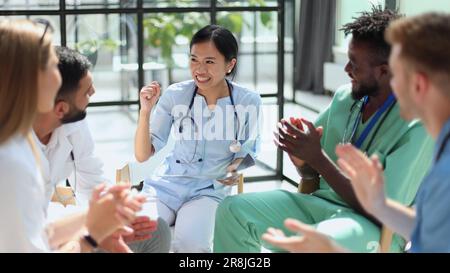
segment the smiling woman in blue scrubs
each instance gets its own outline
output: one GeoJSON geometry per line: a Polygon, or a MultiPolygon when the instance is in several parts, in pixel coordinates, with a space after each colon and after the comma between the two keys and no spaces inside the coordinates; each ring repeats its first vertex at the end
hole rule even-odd
{"type": "Polygon", "coordinates": [[[231,186],[237,183],[236,167],[247,156],[254,161],[259,145],[259,115],[261,100],[260,95],[226,79],[235,74],[237,61],[238,47],[237,41],[230,31],[219,26],[209,25],[198,31],[194,36],[190,44],[190,71],[193,79],[172,85],[160,96],[160,88],[158,82],[153,82],[141,90],[140,97],[141,108],[135,142],[135,155],[137,160],[141,162],[148,159],[163,148],[167,143],[170,134],[175,140],[175,148],[165,159],[157,174],[145,180],[144,190],[149,187],[155,188],[159,199],[158,208],[159,216],[169,224],[175,226],[173,242],[173,252],[211,252],[212,238],[214,228],[215,212],[218,205],[231,191],[231,186]]]}

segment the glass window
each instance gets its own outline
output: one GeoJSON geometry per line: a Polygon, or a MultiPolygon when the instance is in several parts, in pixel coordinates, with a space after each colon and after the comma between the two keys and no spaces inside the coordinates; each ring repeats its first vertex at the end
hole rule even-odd
{"type": "Polygon", "coordinates": [[[232,31],[237,36],[239,43],[239,54],[237,70],[235,81],[262,94],[277,94],[277,43],[278,41],[276,24],[277,22],[277,12],[219,12],[217,15],[217,23],[226,27],[232,31]]]}
{"type": "Polygon", "coordinates": [[[217,2],[217,6],[254,6],[263,7],[268,6],[273,7],[277,6],[277,1],[275,0],[250,0],[246,1],[232,0],[218,0],[217,2]]]}
{"type": "Polygon", "coordinates": [[[50,10],[59,9],[59,1],[57,0],[0,0],[0,10],[50,10]]]}
{"type": "Polygon", "coordinates": [[[93,73],[96,89],[96,95],[92,98],[91,102],[111,101],[129,101],[138,99],[137,44],[137,35],[136,16],[129,14],[96,14],[94,15],[71,15],[67,16],[67,46],[76,49],[89,58],[93,65],[93,73]]]}
{"type": "MultiPolygon", "coordinates": [[[[137,127],[138,111],[138,105],[132,106],[119,106],[89,107],[86,119],[88,123],[91,133],[95,143],[96,156],[100,158],[103,163],[103,170],[106,178],[111,181],[115,181],[115,169],[122,167],[129,162],[135,162],[134,153],[134,134],[137,127]]],[[[94,99],[101,92],[96,92],[91,99],[94,99]]],[[[95,78],[94,84],[98,82],[99,78],[95,78]]],[[[152,170],[148,170],[150,175],[152,170]]]]}
{"type": "Polygon", "coordinates": [[[385,3],[385,0],[339,0],[337,8],[337,21],[336,45],[343,48],[347,49],[348,41],[348,36],[346,40],[344,33],[339,30],[342,26],[350,22],[352,22],[354,17],[358,17],[361,12],[365,11],[369,11],[373,5],[380,5],[384,7],[385,3]]]}
{"type": "Polygon", "coordinates": [[[146,14],[143,21],[144,33],[144,59],[145,81],[147,83],[154,80],[159,81],[163,89],[173,83],[187,80],[191,78],[189,70],[189,44],[192,37],[199,29],[210,23],[210,18],[208,13],[202,13],[193,12],[189,13],[164,13],[146,14]]]}
{"type": "Polygon", "coordinates": [[[275,175],[274,169],[276,171],[277,161],[277,148],[273,142],[273,133],[279,120],[278,111],[278,107],[276,98],[263,98],[262,101],[263,104],[261,109],[262,111],[263,120],[261,129],[261,141],[260,152],[258,156],[256,166],[252,167],[248,169],[243,172],[245,177],[256,176],[275,175]]]}
{"type": "Polygon", "coordinates": [[[178,8],[185,7],[209,7],[210,5],[210,0],[143,0],[143,3],[144,7],[180,7],[178,8]]]}
{"type": "Polygon", "coordinates": [[[61,45],[60,24],[60,20],[59,16],[52,16],[38,15],[34,15],[32,16],[0,16],[0,20],[3,19],[29,19],[31,20],[39,18],[48,20],[51,24],[54,30],[53,34],[53,44],[56,45],[61,45]]]}
{"type": "Polygon", "coordinates": [[[284,70],[284,92],[285,98],[293,99],[293,95],[294,89],[293,85],[294,61],[294,30],[296,22],[295,17],[295,0],[289,0],[285,2],[285,41],[284,39],[285,47],[284,70]]]}
{"type": "Polygon", "coordinates": [[[450,12],[450,1],[446,0],[429,0],[425,1],[421,0],[400,0],[399,4],[400,12],[407,15],[416,15],[421,13],[433,11],[442,12],[450,12]]]}
{"type": "Polygon", "coordinates": [[[121,8],[132,8],[136,7],[136,0],[66,0],[66,8],[69,9],[100,9],[121,8]]]}

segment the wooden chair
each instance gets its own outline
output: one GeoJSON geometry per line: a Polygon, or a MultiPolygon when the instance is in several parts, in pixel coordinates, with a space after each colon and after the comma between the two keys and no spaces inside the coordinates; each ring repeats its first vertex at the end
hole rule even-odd
{"type": "MultiPolygon", "coordinates": [[[[379,252],[384,253],[389,253],[392,241],[393,236],[393,232],[385,226],[383,226],[381,230],[381,233],[379,245],[379,252]]],[[[319,179],[315,179],[309,180],[302,179],[298,187],[298,192],[305,194],[310,194],[314,192],[319,188],[319,184],[320,180],[319,179]]]]}

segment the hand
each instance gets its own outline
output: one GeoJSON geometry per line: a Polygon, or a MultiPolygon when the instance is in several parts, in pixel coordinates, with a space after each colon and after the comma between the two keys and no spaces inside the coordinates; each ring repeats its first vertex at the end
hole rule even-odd
{"type": "MultiPolygon", "coordinates": [[[[292,163],[298,168],[303,167],[305,164],[305,162],[294,155],[288,154],[289,158],[290,158],[292,163]]],[[[304,133],[304,129],[301,119],[290,117],[290,121],[292,125],[293,125],[299,130],[304,133]]],[[[287,131],[290,133],[294,133],[293,131],[289,130],[287,131]]]]}
{"type": "Polygon", "coordinates": [[[158,222],[150,219],[149,217],[145,216],[141,216],[136,218],[132,225],[134,232],[125,236],[123,236],[124,241],[128,243],[139,241],[147,240],[152,238],[152,233],[156,231],[157,229],[158,222]]]}
{"type": "Polygon", "coordinates": [[[345,145],[341,145],[336,148],[336,153],[339,158],[337,162],[342,171],[348,176],[350,180],[356,195],[358,198],[360,203],[366,211],[374,215],[374,213],[382,208],[386,203],[386,199],[384,191],[384,182],[382,165],[376,155],[372,156],[370,159],[360,151],[351,145],[347,144],[345,145]]]}
{"type": "Polygon", "coordinates": [[[105,189],[105,185],[103,184],[96,187],[91,198],[88,212],[86,218],[86,226],[90,235],[100,244],[105,239],[120,228],[134,221],[136,211],[140,210],[145,199],[144,197],[132,197],[128,195],[127,185],[116,185],[111,187],[106,193],[102,194],[103,190],[105,189]]]}
{"type": "Polygon", "coordinates": [[[129,188],[129,184],[121,184],[119,185],[115,185],[109,188],[107,192],[108,193],[113,195],[116,202],[118,202],[117,211],[118,215],[123,223],[126,225],[130,224],[136,219],[135,213],[141,210],[143,205],[146,201],[145,196],[141,195],[134,195],[129,188]]]}
{"type": "Polygon", "coordinates": [[[79,241],[69,241],[58,248],[58,252],[67,253],[79,253],[81,252],[81,248],[80,243],[79,241]]]}
{"type": "Polygon", "coordinates": [[[296,253],[307,253],[311,252],[316,253],[327,253],[346,252],[344,249],[338,246],[330,239],[325,235],[317,231],[313,228],[298,221],[293,219],[287,219],[285,222],[285,226],[290,230],[296,233],[303,233],[299,235],[288,237],[280,229],[269,228],[265,234],[263,234],[262,239],[279,248],[296,253]]]}
{"type": "Polygon", "coordinates": [[[240,174],[236,171],[237,167],[242,160],[243,159],[236,159],[234,162],[227,167],[227,178],[218,180],[217,181],[227,186],[233,186],[239,184],[240,174]]]}
{"type": "Polygon", "coordinates": [[[294,126],[301,131],[304,131],[303,124],[302,125],[301,119],[292,117],[290,117],[290,123],[294,126]]]}
{"type": "Polygon", "coordinates": [[[161,94],[159,82],[153,81],[151,84],[143,87],[140,92],[140,99],[141,111],[143,111],[146,113],[150,113],[154,106],[157,102],[161,94]]]}
{"type": "Polygon", "coordinates": [[[227,177],[224,179],[216,180],[219,182],[227,186],[233,186],[239,184],[240,174],[236,172],[230,172],[232,173],[228,173],[227,177]]]}
{"type": "Polygon", "coordinates": [[[128,228],[118,230],[104,240],[103,241],[100,245],[101,248],[111,253],[132,253],[132,251],[127,244],[128,243],[124,240],[125,236],[133,233],[133,230],[128,228]]]}
{"type": "Polygon", "coordinates": [[[296,167],[302,167],[306,162],[312,166],[311,162],[314,162],[322,152],[320,141],[322,135],[323,127],[315,128],[313,124],[305,119],[300,120],[308,127],[309,131],[305,132],[300,130],[295,126],[283,119],[278,125],[278,132],[274,132],[275,137],[274,140],[276,146],[288,153],[296,167]]]}

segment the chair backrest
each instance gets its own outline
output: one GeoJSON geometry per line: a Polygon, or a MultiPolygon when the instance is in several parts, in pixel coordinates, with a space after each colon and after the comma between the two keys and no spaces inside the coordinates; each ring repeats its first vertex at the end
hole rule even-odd
{"type": "Polygon", "coordinates": [[[55,186],[54,192],[51,198],[51,202],[56,202],[61,204],[65,207],[69,205],[71,205],[75,206],[76,204],[76,200],[74,192],[72,188],[70,187],[61,186],[57,186],[56,188],[55,186]]]}
{"type": "Polygon", "coordinates": [[[131,181],[130,168],[129,164],[126,164],[123,168],[119,169],[116,170],[116,182],[117,184],[122,183],[131,184],[131,181]]]}

